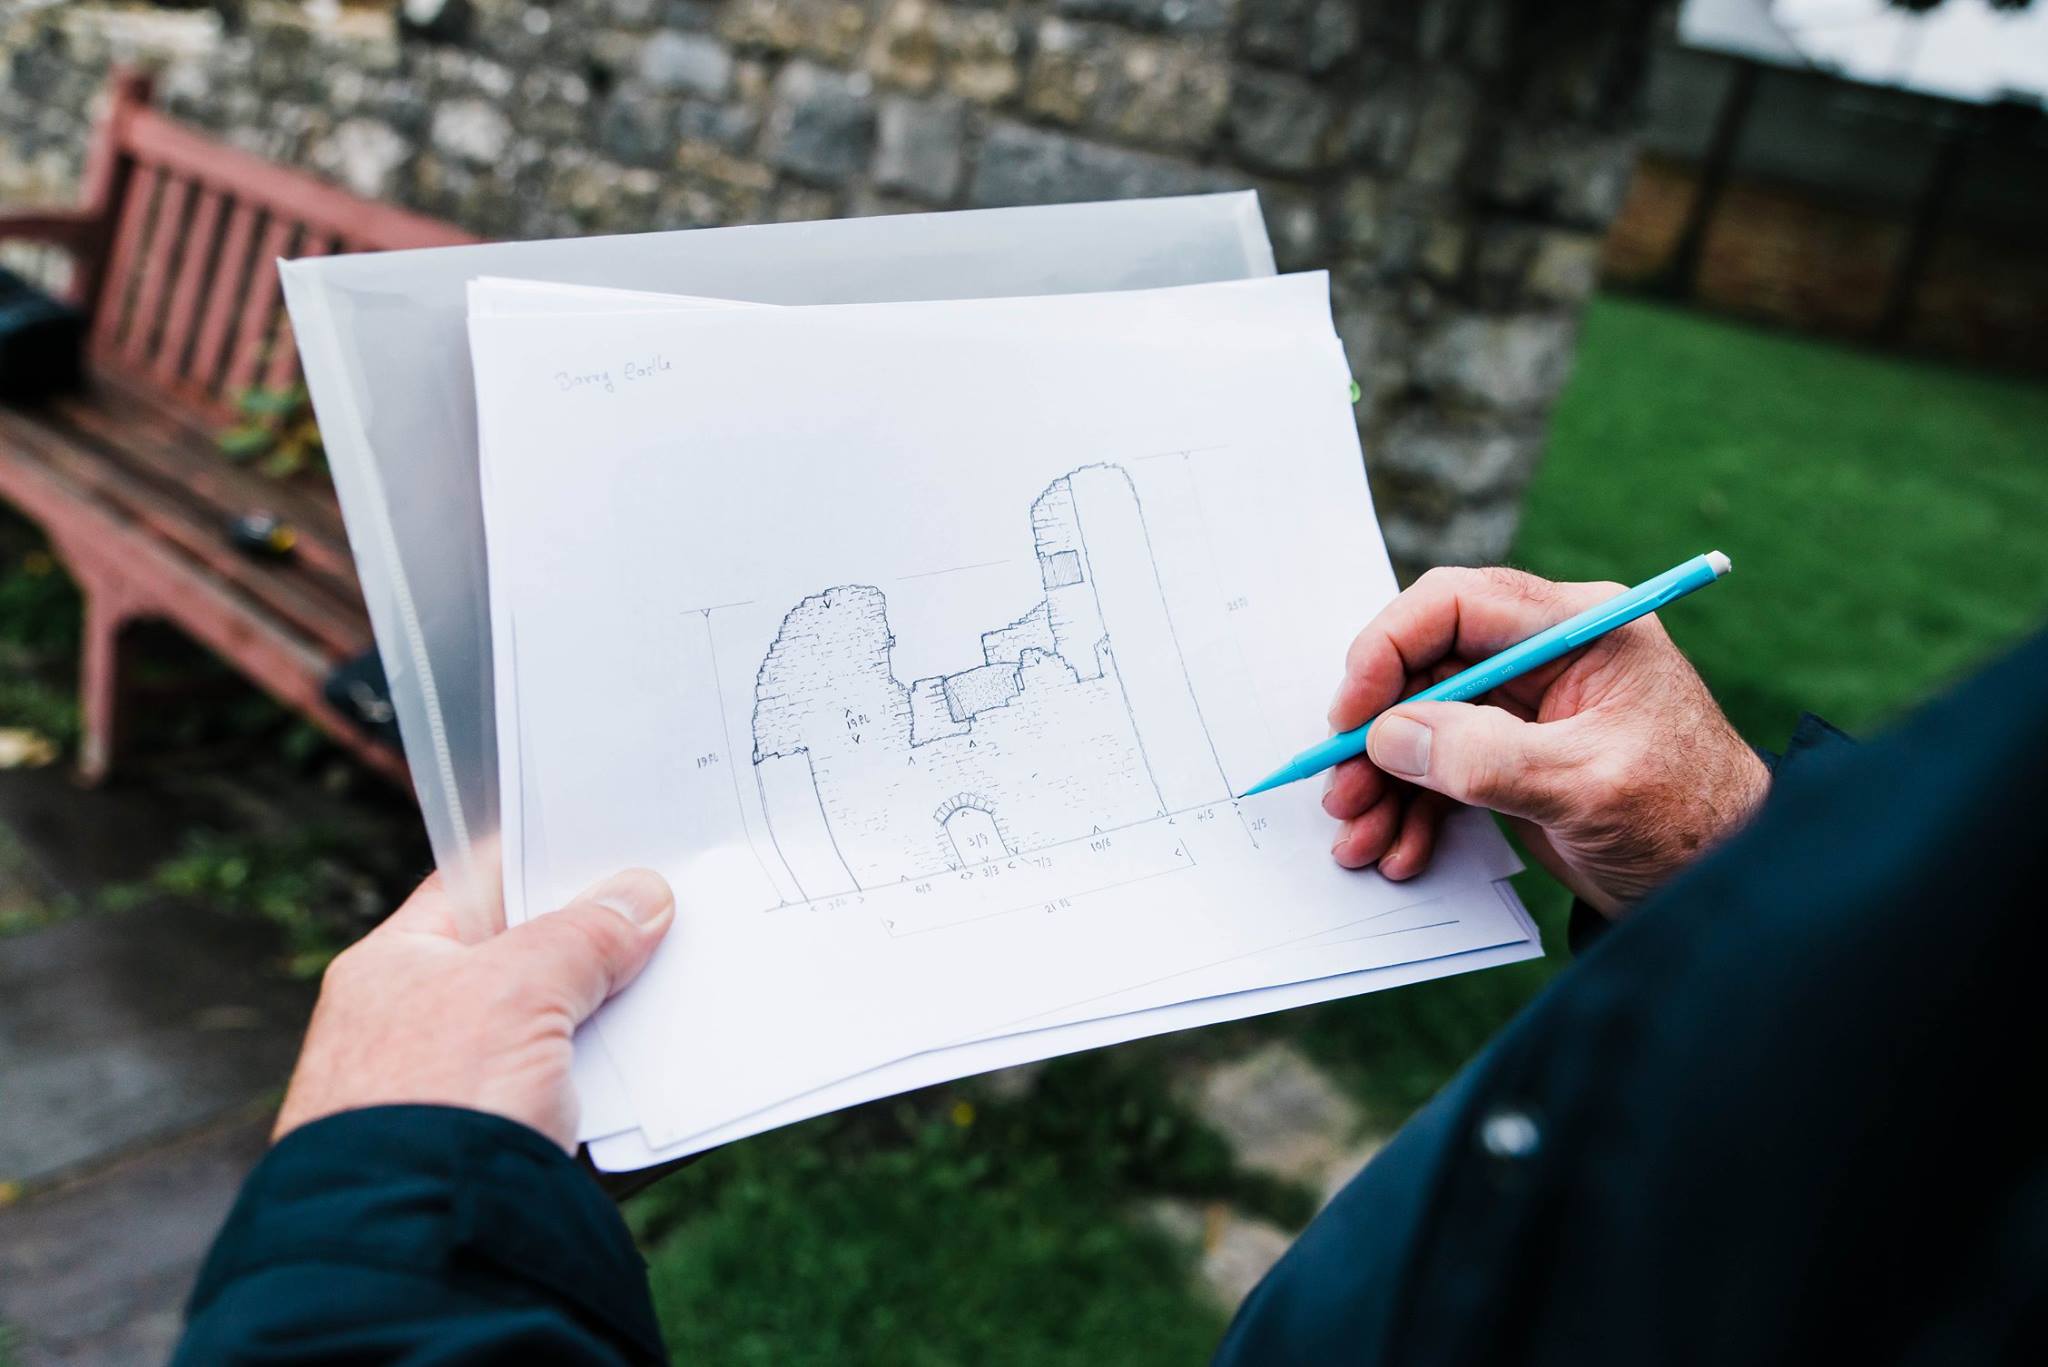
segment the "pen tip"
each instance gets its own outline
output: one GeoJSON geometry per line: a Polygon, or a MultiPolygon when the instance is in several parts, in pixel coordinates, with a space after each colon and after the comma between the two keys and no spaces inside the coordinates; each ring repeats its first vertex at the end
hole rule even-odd
{"type": "Polygon", "coordinates": [[[1732,568],[1732,563],[1729,557],[1717,550],[1706,552],[1706,557],[1717,578],[1728,574],[1732,568]]]}

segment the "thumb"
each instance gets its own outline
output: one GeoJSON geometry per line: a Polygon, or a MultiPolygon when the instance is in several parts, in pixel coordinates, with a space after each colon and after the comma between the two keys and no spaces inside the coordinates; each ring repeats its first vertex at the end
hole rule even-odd
{"type": "Polygon", "coordinates": [[[1542,823],[1558,814],[1567,804],[1577,752],[1568,745],[1557,724],[1530,723],[1496,707],[1462,703],[1432,702],[1407,704],[1389,710],[1373,721],[1367,737],[1369,757],[1374,765],[1389,774],[1462,802],[1542,823]]]}
{"type": "Polygon", "coordinates": [[[674,920],[674,895],[661,875],[645,869],[632,869],[603,880],[582,892],[567,906],[511,928],[481,948],[505,961],[508,971],[538,988],[551,989],[581,1023],[640,973],[674,920]]]}

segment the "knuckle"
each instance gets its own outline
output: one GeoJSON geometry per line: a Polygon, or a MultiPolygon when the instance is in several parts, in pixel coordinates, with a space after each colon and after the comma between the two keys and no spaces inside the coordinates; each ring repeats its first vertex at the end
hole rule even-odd
{"type": "Polygon", "coordinates": [[[1494,807],[1512,804],[1539,786],[1533,783],[1530,764],[1498,731],[1489,734],[1485,744],[1471,747],[1464,761],[1464,789],[1469,801],[1485,806],[1494,807]]]}
{"type": "Polygon", "coordinates": [[[1444,566],[1430,571],[1425,580],[1433,580],[1432,587],[1442,598],[1453,602],[1494,595],[1500,591],[1500,586],[1496,579],[1497,567],[1444,566]]]}
{"type": "Polygon", "coordinates": [[[1604,750],[1582,763],[1579,786],[1587,816],[1602,816],[1624,811],[1632,806],[1642,781],[1639,764],[1630,757],[1611,750],[1604,750]]]}
{"type": "Polygon", "coordinates": [[[1495,565],[1476,571],[1485,587],[1494,595],[1525,603],[1548,604],[1556,599],[1558,591],[1554,582],[1528,572],[1506,566],[1495,565]]]}
{"type": "Polygon", "coordinates": [[[1522,596],[1529,596],[1532,586],[1542,582],[1526,572],[1502,565],[1493,565],[1480,568],[1476,573],[1488,584],[1497,589],[1522,596]]]}
{"type": "Polygon", "coordinates": [[[1455,608],[1458,603],[1484,591],[1484,571],[1462,566],[1439,566],[1425,571],[1401,597],[1410,601],[1408,611],[1426,618],[1455,608]]]}
{"type": "Polygon", "coordinates": [[[1497,756],[1476,755],[1467,758],[1460,767],[1458,790],[1464,800],[1483,806],[1493,806],[1508,794],[1509,787],[1505,775],[1505,767],[1497,756]]]}
{"type": "Polygon", "coordinates": [[[547,1014],[555,1009],[559,995],[544,979],[528,974],[503,975],[494,982],[493,999],[503,1018],[509,1020],[530,1020],[547,1014]]]}
{"type": "Polygon", "coordinates": [[[569,951],[596,968],[602,969],[620,956],[625,946],[625,923],[622,917],[606,908],[592,905],[575,908],[562,917],[563,935],[574,948],[569,951]]]}
{"type": "Polygon", "coordinates": [[[1435,752],[1432,756],[1432,767],[1441,769],[1449,795],[1460,800],[1488,806],[1505,793],[1512,766],[1504,740],[1496,727],[1486,725],[1475,718],[1475,724],[1457,728],[1435,727],[1435,752]]]}
{"type": "Polygon", "coordinates": [[[1345,658],[1345,672],[1348,677],[1362,673],[1386,639],[1386,633],[1377,620],[1361,630],[1348,647],[1345,658]]]}

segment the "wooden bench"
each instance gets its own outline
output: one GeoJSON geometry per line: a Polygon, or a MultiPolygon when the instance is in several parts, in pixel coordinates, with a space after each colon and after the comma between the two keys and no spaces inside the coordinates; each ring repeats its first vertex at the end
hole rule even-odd
{"type": "Polygon", "coordinates": [[[42,242],[69,257],[71,299],[88,314],[87,383],[83,391],[25,408],[0,405],[0,496],[38,523],[84,593],[81,774],[96,783],[113,764],[119,735],[122,635],[143,618],[169,621],[381,772],[404,783],[404,760],[326,702],[322,688],[335,665],[370,648],[370,630],[332,492],[264,478],[225,460],[217,436],[237,415],[237,398],[253,388],[280,390],[299,382],[298,363],[274,268],[277,258],[442,245],[476,240],[453,226],[365,200],[205,138],[150,108],[144,76],[115,74],[84,171],[82,203],[72,210],[0,210],[0,238],[42,242]],[[227,531],[235,517],[269,511],[290,523],[298,538],[289,559],[256,559],[232,546],[227,531]]]}

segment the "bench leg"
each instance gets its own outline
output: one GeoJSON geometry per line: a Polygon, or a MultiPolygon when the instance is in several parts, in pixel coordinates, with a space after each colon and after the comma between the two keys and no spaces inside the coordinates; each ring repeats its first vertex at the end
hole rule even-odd
{"type": "Polygon", "coordinates": [[[120,639],[129,621],[114,593],[86,591],[80,672],[81,734],[79,777],[87,786],[96,786],[109,775],[120,737],[122,689],[120,639]]]}

